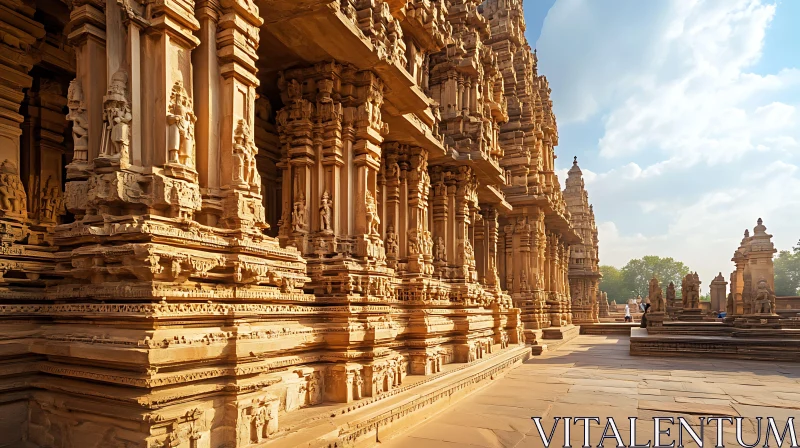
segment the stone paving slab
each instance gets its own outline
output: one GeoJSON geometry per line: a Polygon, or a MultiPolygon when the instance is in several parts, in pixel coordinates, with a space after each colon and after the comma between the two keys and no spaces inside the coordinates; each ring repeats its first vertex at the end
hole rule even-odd
{"type": "MultiPolygon", "coordinates": [[[[699,416],[745,417],[742,424],[745,441],[751,443],[756,439],[756,417],[773,416],[782,430],[788,416],[800,417],[800,365],[775,364],[769,365],[758,361],[631,357],[628,353],[628,337],[582,335],[554,351],[532,358],[489,386],[408,431],[379,445],[389,447],[496,447],[509,448],[544,447],[531,417],[541,417],[545,433],[550,431],[555,417],[600,416],[604,425],[607,417],[613,417],[625,443],[629,444],[630,430],[628,416],[641,418],[636,424],[637,442],[644,443],[653,435],[653,416],[685,417],[699,434],[699,416]]],[[[573,447],[583,443],[583,425],[572,425],[570,438],[573,447]]],[[[706,446],[713,446],[716,441],[716,426],[708,425],[702,436],[706,446]]],[[[550,448],[563,447],[563,426],[559,423],[550,448]]],[[[724,425],[725,445],[735,444],[735,426],[724,425]]],[[[592,443],[596,445],[603,428],[596,425],[591,427],[592,443]]],[[[684,446],[697,446],[688,435],[684,434],[684,446]]],[[[665,438],[666,444],[674,438],[675,424],[672,437],[665,438]]],[[[604,445],[615,446],[613,438],[604,445]]],[[[759,447],[763,444],[764,422],[759,447]]]]}

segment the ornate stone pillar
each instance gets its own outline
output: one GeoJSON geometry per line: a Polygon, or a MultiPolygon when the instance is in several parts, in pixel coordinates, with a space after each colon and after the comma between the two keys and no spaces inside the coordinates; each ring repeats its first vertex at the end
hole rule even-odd
{"type": "Polygon", "coordinates": [[[383,191],[385,202],[384,224],[386,229],[386,246],[387,264],[391,267],[396,269],[398,265],[398,259],[406,255],[406,249],[402,244],[406,242],[407,232],[401,231],[406,227],[401,227],[405,222],[405,211],[407,202],[402,200],[406,193],[401,182],[401,174],[400,161],[404,148],[398,143],[390,142],[383,145],[384,164],[383,169],[384,186],[383,191]]]}
{"type": "Polygon", "coordinates": [[[449,227],[450,216],[448,204],[448,190],[447,181],[449,178],[449,172],[443,171],[441,167],[434,167],[432,171],[431,179],[433,192],[431,205],[432,211],[434,250],[434,263],[440,276],[445,273],[447,264],[452,260],[451,253],[453,247],[449,244],[451,237],[449,227]]]}
{"type": "Polygon", "coordinates": [[[503,277],[503,289],[509,292],[509,293],[518,292],[518,285],[515,284],[514,259],[514,232],[515,226],[511,223],[503,226],[503,254],[505,255],[503,277]]]}
{"type": "Polygon", "coordinates": [[[196,143],[196,159],[195,163],[203,199],[203,208],[199,214],[198,221],[215,226],[222,216],[222,178],[219,163],[221,159],[220,150],[222,145],[221,124],[222,118],[220,105],[222,89],[221,65],[218,58],[218,42],[219,20],[223,13],[222,6],[218,0],[197,0],[195,7],[195,15],[200,27],[196,34],[200,41],[198,47],[192,52],[194,101],[197,118],[195,127],[196,143]]]}
{"type": "MultiPolygon", "coordinates": [[[[259,41],[259,28],[263,23],[255,3],[242,0],[222,0],[222,13],[217,26],[216,44],[221,76],[219,91],[221,109],[219,114],[220,143],[218,148],[220,185],[223,207],[220,226],[244,232],[257,232],[266,225],[261,193],[261,182],[256,163],[256,149],[253,131],[255,111],[256,89],[259,83],[256,73],[256,51],[259,41]]],[[[212,164],[211,153],[208,159],[212,164]]],[[[209,175],[209,181],[215,178],[209,175]]]]}
{"type": "Polygon", "coordinates": [[[500,292],[501,288],[498,267],[498,261],[499,257],[498,250],[499,230],[497,209],[493,207],[487,207],[484,214],[486,247],[486,271],[484,275],[484,281],[487,286],[496,292],[500,292]]]}
{"type": "Polygon", "coordinates": [[[735,264],[735,270],[732,274],[731,285],[731,291],[733,295],[735,306],[735,315],[741,315],[744,311],[744,272],[747,265],[747,256],[746,258],[747,246],[750,239],[749,230],[746,229],[742,240],[739,247],[735,252],[732,260],[735,264]]]}
{"type": "MultiPolygon", "coordinates": [[[[68,37],[75,50],[77,63],[76,68],[76,79],[69,85],[68,100],[69,113],[66,118],[73,123],[72,132],[74,143],[73,159],[67,166],[67,179],[84,179],[88,176],[86,172],[89,162],[99,155],[103,138],[103,97],[106,93],[107,81],[106,61],[105,2],[93,1],[74,2],[70,17],[71,21],[67,28],[72,29],[68,37]]],[[[68,204],[72,212],[79,216],[83,214],[81,210],[74,209],[77,204],[68,204]]]]}
{"type": "Polygon", "coordinates": [[[34,87],[28,90],[26,109],[27,120],[22,140],[23,150],[21,160],[21,177],[27,188],[27,209],[33,228],[40,231],[40,237],[52,242],[52,230],[65,210],[62,188],[62,161],[65,151],[64,135],[68,123],[65,119],[62,111],[67,104],[66,93],[58,80],[39,76],[34,87]]]}
{"type": "Polygon", "coordinates": [[[408,244],[408,266],[409,272],[419,273],[430,276],[434,271],[433,263],[436,251],[440,251],[440,258],[443,253],[441,244],[437,244],[429,227],[428,212],[428,199],[431,182],[428,172],[427,165],[428,154],[426,150],[417,147],[409,148],[409,169],[407,173],[407,201],[404,206],[407,210],[408,232],[409,238],[413,237],[417,240],[416,244],[408,244]]]}

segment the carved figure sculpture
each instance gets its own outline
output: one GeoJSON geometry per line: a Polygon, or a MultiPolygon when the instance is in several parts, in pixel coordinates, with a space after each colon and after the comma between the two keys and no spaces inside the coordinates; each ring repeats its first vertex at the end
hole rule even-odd
{"type": "Polygon", "coordinates": [[[11,160],[7,159],[0,165],[0,209],[9,215],[18,215],[22,217],[27,217],[27,198],[22,184],[19,178],[17,167],[11,160]]]}
{"type": "Polygon", "coordinates": [[[700,283],[698,275],[695,273],[688,273],[682,281],[682,301],[684,309],[695,309],[699,308],[699,289],[700,283]]]}
{"type": "Polygon", "coordinates": [[[447,261],[446,252],[446,246],[443,237],[437,237],[435,249],[435,261],[445,262],[447,261]]]}
{"type": "Polygon", "coordinates": [[[73,161],[88,161],[88,119],[85,108],[82,88],[79,79],[71,80],[68,92],[68,104],[69,112],[66,117],[68,121],[72,121],[73,149],[74,152],[73,161]]]}
{"type": "Polygon", "coordinates": [[[184,87],[182,81],[178,79],[173,86],[170,98],[169,111],[167,112],[168,134],[168,161],[171,163],[179,163],[186,166],[192,167],[194,163],[194,153],[195,149],[194,128],[197,119],[193,111],[192,101],[184,87]]]}
{"type": "Polygon", "coordinates": [[[252,138],[251,130],[244,119],[240,119],[234,132],[233,157],[233,183],[241,187],[260,188],[261,179],[257,169],[256,155],[258,150],[252,138]]]}
{"type": "Polygon", "coordinates": [[[377,204],[374,197],[370,191],[366,189],[366,196],[365,200],[366,204],[367,229],[367,233],[374,236],[379,236],[380,234],[379,228],[380,224],[380,220],[378,216],[377,204]]]}
{"type": "Polygon", "coordinates": [[[775,295],[768,287],[766,280],[760,279],[758,284],[754,299],[753,301],[755,305],[755,313],[760,314],[775,314],[775,295]]]}
{"type": "Polygon", "coordinates": [[[408,232],[408,249],[409,255],[417,255],[420,250],[420,244],[418,236],[418,232],[417,229],[410,229],[408,232]]]}
{"type": "Polygon", "coordinates": [[[754,307],[752,297],[752,280],[750,275],[745,275],[744,277],[742,297],[743,303],[743,310],[744,314],[750,314],[754,312],[754,307]]]}
{"type": "Polygon", "coordinates": [[[320,223],[321,231],[328,233],[332,232],[332,202],[329,195],[327,190],[322,193],[321,202],[319,210],[320,214],[320,223]]]}
{"type": "Polygon", "coordinates": [[[386,244],[387,254],[393,256],[397,256],[399,252],[399,246],[398,235],[394,231],[394,227],[390,224],[387,229],[386,244]]]}
{"type": "Polygon", "coordinates": [[[105,130],[101,147],[101,156],[111,158],[118,158],[121,166],[128,163],[128,150],[130,142],[130,131],[129,124],[132,118],[130,106],[127,97],[127,90],[128,74],[121,68],[112,77],[107,94],[104,98],[104,124],[105,130]]]}
{"type": "Polygon", "coordinates": [[[41,215],[39,220],[46,222],[53,223],[57,221],[57,217],[64,211],[64,199],[60,188],[57,183],[53,181],[52,175],[49,175],[41,191],[39,210],[41,215]]]}
{"type": "Polygon", "coordinates": [[[259,443],[260,441],[269,437],[269,423],[275,418],[272,407],[270,406],[259,405],[254,411],[251,417],[251,439],[253,443],[259,443]]]}
{"type": "Polygon", "coordinates": [[[667,303],[669,306],[673,306],[675,301],[676,295],[675,287],[674,282],[671,281],[668,286],[667,288],[666,295],[666,299],[667,303]]]}
{"type": "Polygon", "coordinates": [[[304,195],[300,194],[299,198],[294,204],[294,209],[292,215],[292,226],[295,231],[301,231],[305,230],[307,222],[306,219],[306,203],[304,195]]]}
{"type": "Polygon", "coordinates": [[[649,295],[648,295],[653,312],[662,312],[665,310],[665,306],[661,289],[657,278],[653,277],[650,281],[649,286],[649,295]]]}

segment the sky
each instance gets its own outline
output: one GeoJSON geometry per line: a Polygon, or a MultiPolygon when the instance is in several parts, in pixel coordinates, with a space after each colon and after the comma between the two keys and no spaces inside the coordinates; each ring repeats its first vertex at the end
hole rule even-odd
{"type": "Polygon", "coordinates": [[[728,279],[734,267],[731,258],[747,227],[751,231],[761,217],[778,250],[790,249],[800,238],[800,43],[800,0],[529,0],[524,3],[527,39],[538,49],[539,73],[548,76],[559,132],[557,168],[562,186],[573,157],[577,156],[594,209],[599,232],[601,264],[622,267],[629,259],[650,255],[673,257],[699,273],[704,291],[719,271],[728,279]]]}

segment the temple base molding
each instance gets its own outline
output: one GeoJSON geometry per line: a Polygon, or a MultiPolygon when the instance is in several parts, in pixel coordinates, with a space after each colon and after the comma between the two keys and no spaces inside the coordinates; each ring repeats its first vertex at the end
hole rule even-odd
{"type": "Polygon", "coordinates": [[[522,345],[515,345],[486,358],[466,364],[448,364],[439,375],[423,377],[408,377],[405,385],[391,394],[385,394],[351,406],[343,405],[335,408],[327,407],[323,410],[311,408],[291,416],[281,423],[281,431],[271,436],[270,443],[265,446],[346,447],[374,446],[376,442],[385,443],[394,436],[429,418],[489,384],[529,358],[531,353],[529,347],[522,345]]]}

